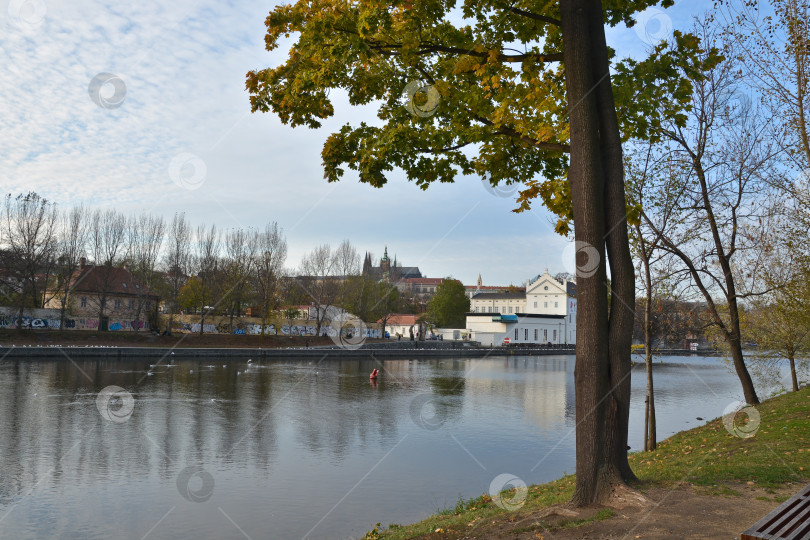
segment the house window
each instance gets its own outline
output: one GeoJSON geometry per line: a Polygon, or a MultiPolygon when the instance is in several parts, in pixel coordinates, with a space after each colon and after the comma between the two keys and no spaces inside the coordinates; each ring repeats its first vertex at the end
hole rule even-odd
{"type": "Polygon", "coordinates": [[[475,312],[477,313],[479,312],[479,308],[477,307],[475,307],[475,312]]]}
{"type": "Polygon", "coordinates": [[[534,331],[534,340],[537,341],[538,339],[538,329],[535,328],[534,331]]]}
{"type": "Polygon", "coordinates": [[[145,307],[147,311],[149,311],[151,307],[151,303],[148,301],[147,300],[145,307]]]}
{"type": "Polygon", "coordinates": [[[546,291],[548,291],[548,286],[545,286],[544,289],[546,291]]]}
{"type": "Polygon", "coordinates": [[[528,338],[529,331],[528,329],[524,329],[524,340],[528,341],[529,337],[528,338]]]}
{"type": "Polygon", "coordinates": [[[537,308],[538,307],[538,303],[536,300],[534,303],[534,308],[537,308]]]}
{"type": "Polygon", "coordinates": [[[121,303],[120,299],[116,299],[114,302],[114,305],[115,309],[120,309],[121,305],[121,303]]]}
{"type": "Polygon", "coordinates": [[[547,329],[544,329],[543,336],[543,341],[547,341],[548,340],[547,329]]]}
{"type": "Polygon", "coordinates": [[[553,339],[556,344],[557,341],[557,330],[553,330],[553,339]]]}
{"type": "Polygon", "coordinates": [[[508,309],[510,314],[513,313],[513,308],[510,306],[508,309]]]}
{"type": "Polygon", "coordinates": [[[554,305],[555,308],[558,308],[558,302],[555,302],[554,305]]]}
{"type": "Polygon", "coordinates": [[[126,289],[127,288],[127,284],[124,282],[122,282],[122,287],[126,289]]]}
{"type": "Polygon", "coordinates": [[[81,307],[87,307],[87,298],[85,297],[81,297],[80,303],[81,307]]]}
{"type": "Polygon", "coordinates": [[[518,331],[519,333],[519,329],[517,328],[516,327],[514,332],[515,336],[515,340],[517,341],[519,336],[518,331]]]}
{"type": "Polygon", "coordinates": [[[544,302],[544,308],[548,308],[548,302],[544,302]]]}
{"type": "Polygon", "coordinates": [[[134,309],[135,307],[135,301],[131,299],[130,301],[129,299],[129,309],[134,309]]]}

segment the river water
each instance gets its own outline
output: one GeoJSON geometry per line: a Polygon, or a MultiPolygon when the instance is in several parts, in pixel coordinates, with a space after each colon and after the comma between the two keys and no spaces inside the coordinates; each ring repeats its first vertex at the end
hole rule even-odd
{"type": "MultiPolygon", "coordinates": [[[[508,472],[528,484],[549,481],[575,469],[573,356],[522,357],[512,356],[481,359],[268,361],[251,363],[241,360],[176,361],[174,366],[150,366],[150,361],[86,361],[76,358],[53,361],[0,361],[0,538],[124,539],[359,538],[376,524],[408,523],[487,491],[495,477],[508,472]],[[376,385],[367,376],[375,366],[382,372],[376,385]]],[[[664,357],[655,369],[659,440],[722,415],[726,407],[743,396],[735,375],[718,358],[664,357]]],[[[642,444],[645,381],[643,368],[633,371],[630,445],[636,451],[642,444]]]]}

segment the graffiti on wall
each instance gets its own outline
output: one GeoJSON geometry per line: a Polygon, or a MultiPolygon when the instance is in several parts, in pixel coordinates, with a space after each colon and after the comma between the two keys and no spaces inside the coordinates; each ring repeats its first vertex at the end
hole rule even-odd
{"type": "MultiPolygon", "coordinates": [[[[41,318],[24,316],[22,320],[21,328],[43,329],[46,328],[58,329],[60,324],[58,319],[41,318]]],[[[0,316],[0,328],[16,328],[18,316],[5,316],[0,316]]],[[[68,329],[76,328],[76,321],[72,319],[65,319],[63,328],[68,329]]]]}
{"type": "MultiPolygon", "coordinates": [[[[58,317],[37,317],[23,316],[21,327],[25,329],[60,329],[60,322],[58,317]]],[[[98,328],[98,319],[74,319],[68,318],[63,321],[62,329],[91,329],[93,330],[98,328]]],[[[148,328],[144,321],[111,320],[108,329],[114,331],[148,328]]],[[[16,328],[18,317],[13,315],[0,315],[0,328],[16,328]]]]}
{"type": "MultiPolygon", "coordinates": [[[[262,335],[262,325],[255,323],[241,323],[231,331],[228,324],[224,323],[220,324],[206,323],[204,327],[204,333],[231,333],[237,335],[262,335]]],[[[302,336],[316,336],[317,327],[313,325],[285,325],[277,327],[273,324],[264,326],[265,335],[302,336]]],[[[172,330],[187,333],[200,333],[200,323],[186,323],[179,321],[173,321],[172,330]]],[[[382,330],[373,328],[364,328],[364,337],[374,339],[382,337],[382,330]]],[[[336,336],[336,330],[330,326],[323,326],[320,331],[320,335],[332,337],[336,336]]]]}

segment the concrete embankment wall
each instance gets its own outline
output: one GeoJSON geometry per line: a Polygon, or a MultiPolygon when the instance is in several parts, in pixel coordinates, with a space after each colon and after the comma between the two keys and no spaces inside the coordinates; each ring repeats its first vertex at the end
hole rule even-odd
{"type": "Polygon", "coordinates": [[[488,348],[472,346],[468,343],[452,342],[392,342],[368,344],[359,349],[346,349],[335,347],[283,348],[262,349],[258,348],[177,348],[123,347],[57,347],[53,346],[0,348],[0,359],[56,359],[60,358],[105,359],[113,358],[124,359],[158,359],[171,357],[177,359],[204,358],[237,359],[340,358],[387,358],[446,357],[481,357],[511,355],[549,355],[574,354],[573,348],[506,348],[502,347],[488,348]]]}

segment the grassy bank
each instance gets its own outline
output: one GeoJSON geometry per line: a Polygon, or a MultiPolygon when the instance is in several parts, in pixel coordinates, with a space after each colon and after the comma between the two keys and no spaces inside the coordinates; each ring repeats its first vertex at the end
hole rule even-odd
{"type": "MultiPolygon", "coordinates": [[[[643,493],[656,488],[670,488],[687,485],[699,494],[736,497],[740,495],[740,486],[756,486],[756,499],[777,503],[785,499],[785,484],[789,482],[806,484],[810,479],[810,389],[806,388],[801,391],[773,398],[756,407],[761,419],[753,437],[744,438],[731,434],[719,418],[699,427],[679,433],[662,442],[656,451],[633,453],[629,462],[641,481],[636,487],[643,493]]],[[[612,518],[616,515],[610,508],[595,509],[582,518],[563,519],[548,523],[531,517],[547,507],[566,502],[573,492],[575,477],[571,475],[546,484],[530,486],[525,504],[518,510],[509,512],[500,508],[486,495],[465,501],[461,499],[456,506],[415,524],[380,526],[366,535],[366,539],[445,538],[497,536],[492,531],[508,532],[513,536],[536,531],[565,529],[612,518]]],[[[740,431],[750,431],[757,426],[750,416],[739,413],[736,424],[740,431]]],[[[787,492],[798,491],[798,487],[788,486],[787,492]]]]}
{"type": "Polygon", "coordinates": [[[312,336],[306,337],[296,336],[212,334],[176,334],[172,336],[157,336],[147,331],[139,332],[102,332],[82,330],[32,330],[0,329],[0,347],[21,346],[98,346],[143,347],[220,348],[263,348],[296,347],[323,345],[334,345],[333,341],[327,337],[316,338],[312,336]]]}

